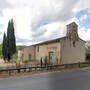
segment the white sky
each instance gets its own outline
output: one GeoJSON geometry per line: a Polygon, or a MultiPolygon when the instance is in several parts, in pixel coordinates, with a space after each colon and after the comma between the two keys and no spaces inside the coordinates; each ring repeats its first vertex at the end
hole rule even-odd
{"type": "MultiPolygon", "coordinates": [[[[34,43],[46,40],[55,38],[60,37],[65,35],[66,31],[65,25],[73,21],[75,21],[79,26],[78,19],[76,17],[77,13],[87,8],[90,8],[90,0],[0,0],[0,42],[2,42],[3,33],[6,32],[8,23],[8,21],[12,18],[14,19],[15,31],[16,38],[17,44],[18,45],[30,45],[34,43]]],[[[86,40],[90,40],[90,31],[89,27],[88,30],[85,26],[79,28],[79,35],[82,39],[86,40]],[[85,30],[87,29],[87,31],[85,30]]],[[[81,19],[80,17],[81,22],[83,22],[83,20],[87,19],[88,15],[82,15],[81,19]]]]}

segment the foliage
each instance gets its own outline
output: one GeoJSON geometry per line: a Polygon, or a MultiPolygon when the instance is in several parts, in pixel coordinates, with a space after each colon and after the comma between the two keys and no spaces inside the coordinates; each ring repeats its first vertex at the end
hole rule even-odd
{"type": "Polygon", "coordinates": [[[17,51],[20,49],[22,49],[26,47],[24,46],[18,46],[16,47],[17,51]]]}
{"type": "Polygon", "coordinates": [[[11,57],[12,61],[13,62],[17,62],[18,56],[18,54],[16,53],[11,57]]]}
{"type": "Polygon", "coordinates": [[[87,49],[86,47],[86,58],[87,60],[90,59],[90,47],[89,45],[87,49]]]}
{"type": "MultiPolygon", "coordinates": [[[[0,46],[0,58],[3,58],[2,49],[3,49],[3,45],[1,43],[0,46]]],[[[16,46],[18,52],[19,49],[22,49],[26,46],[16,46]]]]}
{"type": "Polygon", "coordinates": [[[86,54],[90,54],[90,47],[89,45],[87,49],[86,47],[86,54]]]}
{"type": "Polygon", "coordinates": [[[8,61],[10,60],[12,55],[16,52],[16,44],[14,32],[14,27],[13,18],[10,22],[9,20],[7,31],[7,47],[8,47],[7,51],[7,55],[8,61]]]}
{"type": "Polygon", "coordinates": [[[49,59],[48,58],[48,56],[45,56],[45,60],[49,59]]]}
{"type": "Polygon", "coordinates": [[[9,62],[11,58],[16,52],[16,43],[14,31],[14,26],[13,19],[11,19],[8,24],[7,33],[7,37],[5,33],[4,34],[3,39],[2,52],[4,60],[6,60],[6,58],[9,62]]]}
{"type": "Polygon", "coordinates": [[[27,64],[29,61],[28,59],[25,59],[24,58],[23,63],[27,64]]]}
{"type": "Polygon", "coordinates": [[[0,44],[0,58],[3,58],[2,51],[2,44],[0,44]]]}
{"type": "Polygon", "coordinates": [[[5,32],[3,38],[2,51],[3,58],[6,62],[7,56],[7,38],[5,32]]]}

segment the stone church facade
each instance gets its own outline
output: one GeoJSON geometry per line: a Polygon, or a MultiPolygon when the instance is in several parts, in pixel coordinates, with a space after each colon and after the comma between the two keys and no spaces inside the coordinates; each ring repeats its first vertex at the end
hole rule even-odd
{"type": "Polygon", "coordinates": [[[67,25],[67,33],[65,37],[59,38],[52,40],[47,41],[37,44],[31,46],[27,46],[27,47],[21,50],[18,50],[18,59],[21,60],[27,59],[31,61],[37,60],[40,61],[42,59],[44,63],[45,59],[47,59],[49,64],[53,63],[54,64],[66,64],[80,62],[84,62],[85,60],[85,41],[79,38],[78,33],[78,25],[74,22],[73,22],[67,25]]]}

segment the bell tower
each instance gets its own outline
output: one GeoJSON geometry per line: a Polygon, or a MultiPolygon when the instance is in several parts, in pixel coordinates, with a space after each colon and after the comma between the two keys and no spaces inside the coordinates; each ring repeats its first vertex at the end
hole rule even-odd
{"type": "Polygon", "coordinates": [[[78,25],[74,22],[73,22],[67,25],[67,32],[66,36],[71,40],[73,41],[77,41],[78,39],[78,25]]]}

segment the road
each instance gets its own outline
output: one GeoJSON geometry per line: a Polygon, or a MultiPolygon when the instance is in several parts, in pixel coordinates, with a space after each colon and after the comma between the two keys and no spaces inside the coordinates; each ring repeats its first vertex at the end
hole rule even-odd
{"type": "Polygon", "coordinates": [[[12,78],[4,79],[0,80],[0,90],[90,90],[90,69],[79,69],[77,70],[72,70],[59,72],[49,73],[37,75],[28,76],[26,77],[12,78]]]}

